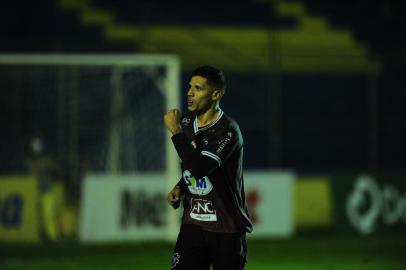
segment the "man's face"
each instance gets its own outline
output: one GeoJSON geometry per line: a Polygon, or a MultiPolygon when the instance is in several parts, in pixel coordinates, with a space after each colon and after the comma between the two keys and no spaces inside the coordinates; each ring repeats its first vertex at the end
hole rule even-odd
{"type": "Polygon", "coordinates": [[[189,83],[189,89],[187,93],[187,107],[190,112],[204,112],[208,110],[217,99],[213,96],[213,90],[211,86],[207,83],[207,79],[203,77],[199,76],[193,76],[189,83]]]}

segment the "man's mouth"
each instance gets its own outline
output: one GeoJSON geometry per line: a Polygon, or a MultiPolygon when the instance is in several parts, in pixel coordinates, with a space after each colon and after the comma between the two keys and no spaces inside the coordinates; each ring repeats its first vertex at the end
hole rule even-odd
{"type": "Polygon", "coordinates": [[[188,106],[192,106],[194,103],[194,101],[192,100],[188,100],[187,103],[188,106]]]}

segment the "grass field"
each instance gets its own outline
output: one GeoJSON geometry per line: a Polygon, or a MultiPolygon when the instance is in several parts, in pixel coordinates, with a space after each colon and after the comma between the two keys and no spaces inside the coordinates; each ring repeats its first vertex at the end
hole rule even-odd
{"type": "MultiPolygon", "coordinates": [[[[334,236],[302,236],[285,240],[270,239],[266,240],[250,240],[248,244],[249,252],[247,270],[265,270],[269,269],[286,270],[379,270],[406,270],[406,235],[391,236],[369,237],[349,236],[342,237],[334,236]]],[[[120,270],[139,269],[146,270],[169,269],[172,253],[172,244],[160,242],[112,245],[80,245],[72,243],[65,243],[27,247],[15,246],[0,246],[0,270],[6,270],[86,270],[120,270]]]]}

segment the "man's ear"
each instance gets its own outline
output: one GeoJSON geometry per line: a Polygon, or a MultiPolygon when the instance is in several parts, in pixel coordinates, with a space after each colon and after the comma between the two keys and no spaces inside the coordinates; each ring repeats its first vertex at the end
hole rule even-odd
{"type": "Polygon", "coordinates": [[[220,100],[223,94],[224,93],[220,90],[214,90],[212,94],[212,99],[213,101],[217,101],[220,100]]]}

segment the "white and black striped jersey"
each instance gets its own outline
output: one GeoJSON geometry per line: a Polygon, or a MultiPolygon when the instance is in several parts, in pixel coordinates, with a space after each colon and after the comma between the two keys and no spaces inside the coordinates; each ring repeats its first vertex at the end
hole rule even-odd
{"type": "Polygon", "coordinates": [[[248,214],[244,191],[243,170],[243,139],[238,124],[220,110],[217,120],[206,126],[198,129],[197,118],[192,114],[186,114],[181,118],[182,132],[171,137],[182,163],[182,179],[178,182],[185,194],[183,203],[184,209],[182,224],[195,224],[208,231],[223,232],[252,232],[252,223],[248,214]]]}

